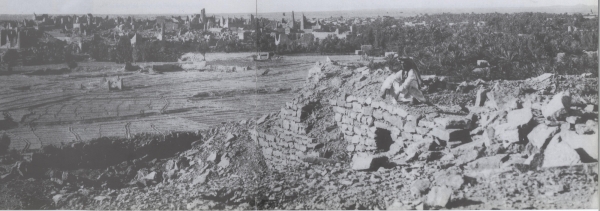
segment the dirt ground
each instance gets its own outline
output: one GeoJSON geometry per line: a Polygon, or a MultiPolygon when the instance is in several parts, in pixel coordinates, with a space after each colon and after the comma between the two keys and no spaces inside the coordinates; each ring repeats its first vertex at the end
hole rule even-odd
{"type": "MultiPolygon", "coordinates": [[[[0,75],[0,111],[10,116],[18,125],[9,127],[6,132],[11,139],[11,148],[21,150],[36,150],[44,145],[66,143],[76,140],[83,141],[104,136],[117,136],[126,137],[138,133],[153,133],[160,134],[166,131],[194,131],[207,128],[224,122],[259,117],[263,114],[278,110],[281,104],[291,99],[293,91],[301,87],[305,80],[307,70],[317,61],[324,61],[325,57],[316,55],[284,56],[281,60],[255,63],[249,59],[250,53],[215,53],[206,55],[208,64],[225,65],[243,65],[257,68],[248,71],[231,73],[188,71],[170,72],[157,75],[123,71],[123,65],[103,62],[80,63],[78,68],[66,73],[43,75],[31,75],[37,70],[62,68],[67,65],[28,66],[16,68],[10,75],[0,75]],[[125,89],[121,91],[109,91],[103,79],[112,80],[122,77],[125,89]],[[267,70],[268,74],[260,75],[267,70]]],[[[335,59],[348,61],[357,60],[358,56],[330,56],[335,59]]]]}

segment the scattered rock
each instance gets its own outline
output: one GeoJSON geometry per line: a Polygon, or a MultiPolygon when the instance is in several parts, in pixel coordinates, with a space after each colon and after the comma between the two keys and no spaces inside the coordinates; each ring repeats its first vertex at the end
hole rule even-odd
{"type": "Polygon", "coordinates": [[[598,135],[581,135],[574,131],[561,131],[560,135],[563,143],[567,144],[571,149],[577,152],[580,156],[581,161],[586,162],[597,162],[598,158],[598,135]]]}
{"type": "Polygon", "coordinates": [[[211,171],[212,170],[206,170],[206,172],[200,175],[193,179],[192,183],[193,185],[202,184],[206,183],[208,180],[209,175],[210,177],[211,171]]]}
{"type": "Polygon", "coordinates": [[[213,152],[207,157],[206,161],[210,162],[214,162],[217,163],[217,161],[218,161],[220,157],[218,153],[217,152],[213,152]]]}
{"type": "Polygon", "coordinates": [[[365,155],[361,156],[355,156],[352,160],[352,169],[355,170],[376,170],[380,167],[386,164],[387,164],[388,158],[384,156],[376,156],[365,155]]]}
{"type": "Polygon", "coordinates": [[[228,133],[226,138],[225,141],[226,142],[230,142],[236,139],[237,137],[237,136],[231,133],[228,133]]]}
{"type": "Polygon", "coordinates": [[[450,188],[437,186],[432,188],[427,196],[426,200],[424,204],[426,209],[429,208],[445,208],[448,203],[451,199],[452,191],[450,188]]]}
{"type": "Polygon", "coordinates": [[[269,116],[269,114],[266,114],[264,115],[256,121],[257,126],[259,124],[260,124],[264,123],[269,116]]]}
{"type": "Polygon", "coordinates": [[[230,159],[227,157],[223,157],[219,163],[218,166],[222,168],[227,168],[230,164],[230,159]]]}
{"type": "Polygon", "coordinates": [[[569,92],[561,92],[555,95],[554,95],[548,104],[544,105],[542,108],[542,114],[545,118],[553,120],[564,120],[570,108],[571,103],[571,97],[569,92]]]}
{"type": "Polygon", "coordinates": [[[594,128],[589,126],[585,124],[576,124],[575,127],[575,132],[576,130],[577,134],[584,135],[588,135],[593,134],[595,133],[594,128]]]}
{"type": "Polygon", "coordinates": [[[422,180],[417,180],[412,183],[410,187],[410,191],[413,197],[419,197],[427,193],[429,189],[430,185],[430,181],[426,179],[420,179],[422,180]]]}
{"type": "Polygon", "coordinates": [[[525,108],[521,109],[513,110],[507,113],[507,123],[512,125],[513,127],[517,128],[521,128],[528,124],[532,121],[533,117],[533,114],[530,108],[525,108]]]}
{"type": "Polygon", "coordinates": [[[550,127],[545,124],[540,124],[534,128],[527,136],[528,139],[531,144],[539,149],[543,149],[552,138],[552,137],[560,131],[560,127],[550,127]]]}
{"type": "Polygon", "coordinates": [[[570,123],[571,124],[577,124],[580,119],[580,117],[578,116],[568,116],[570,117],[566,117],[566,122],[570,123]]]}
{"type": "Polygon", "coordinates": [[[552,139],[544,151],[544,157],[542,167],[546,167],[565,166],[581,163],[580,157],[576,151],[572,149],[569,145],[564,142],[561,136],[557,134],[552,139]]]}

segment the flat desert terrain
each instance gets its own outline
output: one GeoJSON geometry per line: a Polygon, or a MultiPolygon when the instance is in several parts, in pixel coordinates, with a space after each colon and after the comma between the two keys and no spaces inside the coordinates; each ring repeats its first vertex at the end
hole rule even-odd
{"type": "MultiPolygon", "coordinates": [[[[249,59],[250,53],[215,53],[206,55],[207,64],[222,65],[251,66],[251,70],[234,72],[182,71],[153,74],[125,71],[122,64],[95,62],[80,63],[78,67],[69,72],[64,73],[40,75],[33,72],[46,69],[62,69],[65,65],[30,66],[17,68],[10,74],[0,75],[0,111],[18,123],[5,130],[6,134],[11,138],[10,148],[21,150],[35,150],[49,144],[59,144],[75,141],[84,141],[105,136],[115,136],[126,137],[139,133],[164,133],[170,131],[196,131],[228,121],[239,121],[244,119],[257,118],[264,114],[280,109],[282,104],[291,99],[294,91],[302,87],[309,69],[317,61],[325,62],[326,56],[318,55],[290,55],[278,60],[263,62],[254,62],[249,59]],[[105,80],[115,80],[123,78],[123,90],[108,90],[105,80]],[[268,68],[268,73],[263,75],[268,68]]],[[[330,56],[332,60],[347,61],[357,61],[360,57],[353,55],[330,56]]]]}

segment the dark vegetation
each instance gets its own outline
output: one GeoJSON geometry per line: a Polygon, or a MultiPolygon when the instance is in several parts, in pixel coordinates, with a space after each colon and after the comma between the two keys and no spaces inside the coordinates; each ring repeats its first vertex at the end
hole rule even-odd
{"type": "MultiPolygon", "coordinates": [[[[40,42],[34,47],[18,51],[8,51],[2,59],[10,66],[21,65],[33,65],[49,63],[66,63],[73,67],[73,61],[88,59],[99,61],[111,61],[119,63],[132,62],[175,62],[183,53],[192,52],[242,52],[255,51],[255,45],[261,51],[276,52],[280,54],[297,53],[352,54],[363,45],[373,45],[374,49],[367,54],[381,57],[384,52],[394,51],[401,55],[415,58],[423,74],[432,74],[454,76],[467,80],[477,76],[471,73],[476,66],[476,60],[489,60],[491,72],[484,78],[491,79],[522,79],[548,72],[560,74],[574,74],[591,73],[597,77],[598,62],[597,54],[587,54],[583,51],[597,51],[598,41],[598,19],[586,19],[580,14],[517,13],[511,14],[494,13],[482,14],[450,14],[444,13],[395,19],[388,17],[378,18],[367,25],[354,25],[353,31],[344,40],[334,37],[318,40],[300,38],[290,44],[275,45],[272,33],[254,33],[242,40],[235,37],[228,40],[202,39],[173,41],[145,40],[132,45],[130,41],[131,35],[122,36],[115,45],[105,40],[114,39],[112,33],[98,34],[75,54],[70,53],[74,48],[61,41],[47,42],[40,42]],[[410,27],[403,26],[407,21],[416,22],[426,21],[427,25],[410,27]],[[577,27],[577,31],[569,32],[567,27],[577,27]],[[486,23],[477,27],[479,21],[486,23]]],[[[346,23],[340,27],[347,27],[352,23],[346,23]]],[[[201,35],[210,35],[210,32],[202,32],[201,35]]],[[[324,27],[333,29],[333,25],[324,27]]],[[[380,67],[375,64],[370,64],[374,67],[380,67]]]]}

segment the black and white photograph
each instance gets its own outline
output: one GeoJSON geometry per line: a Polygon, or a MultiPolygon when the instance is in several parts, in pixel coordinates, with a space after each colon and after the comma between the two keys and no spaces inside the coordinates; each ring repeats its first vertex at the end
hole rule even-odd
{"type": "Polygon", "coordinates": [[[7,210],[439,210],[547,210],[598,209],[599,99],[599,24],[597,0],[139,0],[0,0],[0,209],[7,210]]]}

